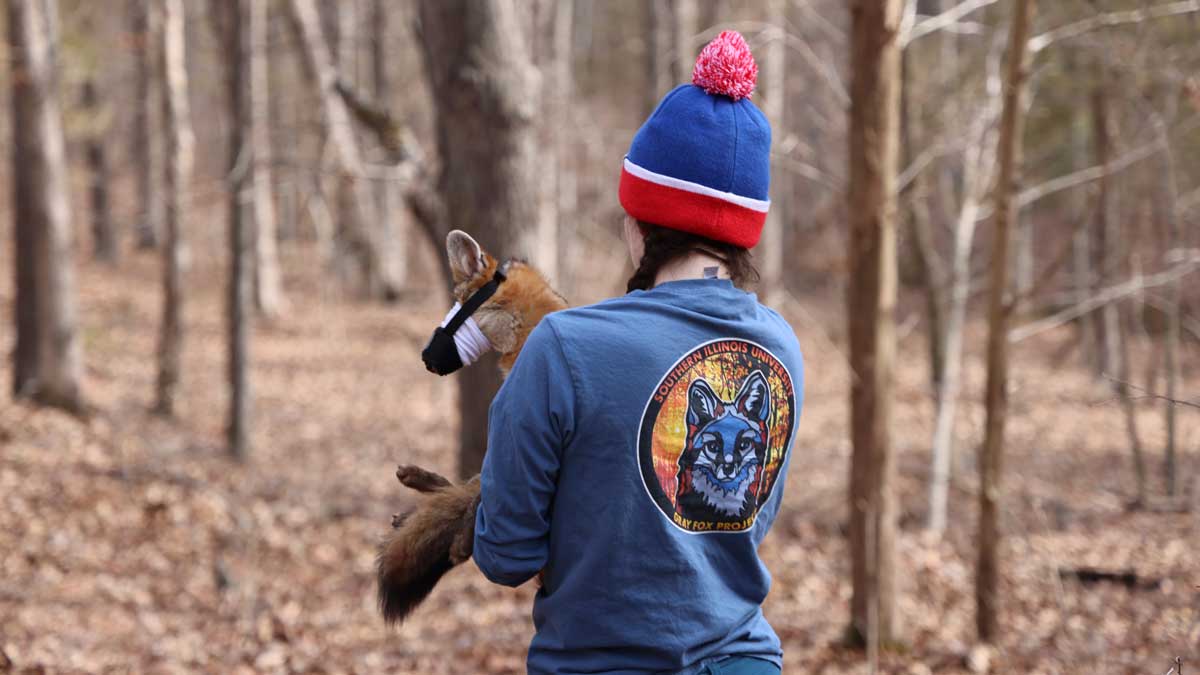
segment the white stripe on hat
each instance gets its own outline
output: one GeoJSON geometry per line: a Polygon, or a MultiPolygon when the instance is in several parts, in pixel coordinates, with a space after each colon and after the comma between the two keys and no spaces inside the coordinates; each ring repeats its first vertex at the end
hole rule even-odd
{"type": "Polygon", "coordinates": [[[770,204],[770,200],[759,200],[715,189],[696,183],[656,173],[635,164],[626,157],[623,164],[626,171],[639,178],[656,184],[681,190],[692,193],[713,197],[728,202],[759,212],[766,213],[770,204]]]}

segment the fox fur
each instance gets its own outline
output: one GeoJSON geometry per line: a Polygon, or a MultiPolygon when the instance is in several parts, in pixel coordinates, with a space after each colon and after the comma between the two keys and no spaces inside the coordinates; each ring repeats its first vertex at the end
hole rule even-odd
{"type": "MultiPolygon", "coordinates": [[[[382,546],[377,565],[379,607],[387,623],[401,622],[426,598],[443,575],[472,556],[475,517],[480,495],[478,476],[458,485],[435,473],[412,465],[401,465],[396,474],[401,484],[420,493],[418,505],[406,514],[393,516],[393,531],[382,546]]],[[[499,365],[502,375],[507,376],[529,334],[544,315],[568,307],[566,302],[535,268],[522,261],[512,261],[498,291],[472,315],[495,350],[500,354],[499,365]]],[[[447,236],[447,253],[453,277],[455,298],[461,303],[492,278],[501,263],[464,232],[455,229],[447,236]]]]}

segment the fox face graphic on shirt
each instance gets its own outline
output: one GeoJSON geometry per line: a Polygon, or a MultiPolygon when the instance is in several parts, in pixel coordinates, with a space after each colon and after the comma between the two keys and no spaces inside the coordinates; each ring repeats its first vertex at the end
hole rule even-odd
{"type": "Polygon", "coordinates": [[[734,401],[722,401],[705,379],[696,379],[689,386],[688,395],[686,448],[679,458],[676,501],[680,516],[695,520],[741,520],[753,514],[764,462],[769,432],[770,398],[766,378],[759,370],[747,377],[734,401]]]}
{"type": "Polygon", "coordinates": [[[794,423],[795,393],[791,376],[781,360],[763,346],[744,339],[725,338],[704,342],[688,350],[665,372],[644,410],[638,444],[638,460],[646,493],[672,525],[689,533],[736,533],[750,530],[777,480],[790,443],[794,423]]]}

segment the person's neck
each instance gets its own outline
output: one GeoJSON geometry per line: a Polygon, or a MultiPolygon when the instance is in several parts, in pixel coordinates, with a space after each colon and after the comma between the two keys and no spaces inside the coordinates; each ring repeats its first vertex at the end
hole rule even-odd
{"type": "Polygon", "coordinates": [[[668,263],[661,268],[655,278],[655,286],[673,281],[711,277],[710,269],[715,267],[715,277],[728,279],[729,275],[723,263],[717,257],[697,251],[668,263]]]}

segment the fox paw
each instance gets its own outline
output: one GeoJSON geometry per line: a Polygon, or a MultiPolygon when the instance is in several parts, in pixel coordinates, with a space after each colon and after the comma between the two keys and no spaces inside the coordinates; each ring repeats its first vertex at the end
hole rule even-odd
{"type": "Polygon", "coordinates": [[[424,493],[436,491],[450,486],[451,482],[442,476],[414,465],[400,465],[396,471],[396,475],[399,481],[408,488],[424,493]]]}

